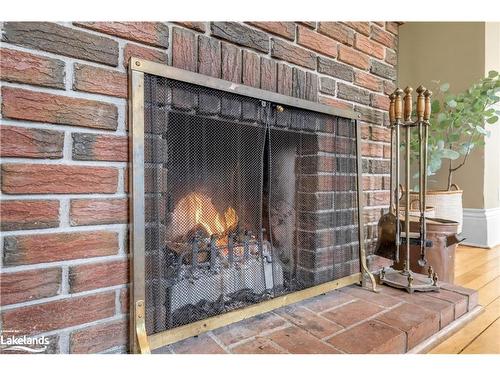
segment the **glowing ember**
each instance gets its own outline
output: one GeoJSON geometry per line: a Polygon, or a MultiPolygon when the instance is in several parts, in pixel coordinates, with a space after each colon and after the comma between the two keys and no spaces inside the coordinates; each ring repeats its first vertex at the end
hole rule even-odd
{"type": "Polygon", "coordinates": [[[172,218],[172,225],[174,236],[184,236],[194,229],[201,226],[209,236],[214,234],[221,235],[228,233],[236,227],[239,219],[235,211],[232,207],[228,207],[223,214],[219,213],[209,197],[201,193],[194,192],[186,196],[179,201],[175,207],[172,218]]]}

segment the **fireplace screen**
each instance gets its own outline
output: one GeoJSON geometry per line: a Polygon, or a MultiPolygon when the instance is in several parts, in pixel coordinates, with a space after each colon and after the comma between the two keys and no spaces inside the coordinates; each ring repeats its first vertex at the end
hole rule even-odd
{"type": "MultiPolygon", "coordinates": [[[[146,335],[150,336],[309,288],[360,273],[360,216],[358,212],[358,163],[356,122],[350,119],[264,99],[259,95],[241,95],[213,84],[209,87],[169,76],[142,72],[143,115],[143,212],[137,212],[138,204],[134,203],[134,218],[143,213],[143,272],[146,335]]],[[[133,199],[141,198],[134,193],[133,199]]]]}

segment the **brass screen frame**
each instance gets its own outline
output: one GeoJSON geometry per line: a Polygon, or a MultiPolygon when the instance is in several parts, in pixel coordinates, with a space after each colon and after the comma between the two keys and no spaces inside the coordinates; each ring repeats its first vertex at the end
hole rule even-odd
{"type": "Polygon", "coordinates": [[[367,268],[364,237],[361,147],[361,132],[356,120],[361,116],[355,111],[335,108],[322,104],[291,97],[243,85],[132,57],[129,62],[128,72],[129,76],[129,151],[130,156],[129,169],[129,204],[130,236],[129,240],[131,280],[130,295],[130,353],[150,353],[151,350],[260,314],[355,283],[365,284],[365,276],[369,277],[375,290],[374,278],[367,268]],[[239,309],[147,336],[144,323],[145,315],[144,303],[145,299],[145,234],[144,225],[145,221],[144,188],[144,74],[150,74],[263,100],[290,107],[295,107],[351,119],[354,123],[356,134],[357,195],[358,211],[360,272],[335,280],[277,297],[239,309]]]}

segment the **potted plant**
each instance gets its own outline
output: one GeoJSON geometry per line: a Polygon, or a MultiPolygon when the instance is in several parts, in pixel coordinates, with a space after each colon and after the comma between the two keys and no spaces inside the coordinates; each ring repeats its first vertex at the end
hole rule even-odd
{"type": "MultiPolygon", "coordinates": [[[[458,234],[461,232],[462,220],[462,192],[453,181],[454,173],[465,165],[472,150],[485,144],[484,138],[489,137],[490,133],[485,127],[486,124],[494,124],[498,122],[500,115],[500,110],[495,110],[494,105],[500,101],[500,77],[498,72],[490,71],[487,77],[483,78],[462,93],[454,94],[449,93],[450,84],[434,81],[436,87],[432,107],[432,115],[430,121],[428,144],[428,160],[427,175],[432,176],[444,168],[448,176],[446,186],[441,190],[428,191],[426,200],[429,206],[434,206],[436,217],[453,220],[459,222],[458,234]]],[[[416,139],[410,144],[412,159],[416,159],[418,152],[418,144],[416,139]]],[[[412,176],[418,180],[418,173],[412,176]]],[[[417,184],[415,191],[419,188],[417,184]]]]}

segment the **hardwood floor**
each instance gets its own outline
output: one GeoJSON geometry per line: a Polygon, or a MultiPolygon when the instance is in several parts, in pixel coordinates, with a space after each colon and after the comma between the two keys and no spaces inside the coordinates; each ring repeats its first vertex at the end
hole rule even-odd
{"type": "Polygon", "coordinates": [[[479,290],[479,303],[484,307],[485,311],[455,334],[430,351],[435,354],[500,354],[500,246],[490,249],[485,249],[463,246],[459,246],[456,253],[455,274],[455,284],[479,290]]]}

